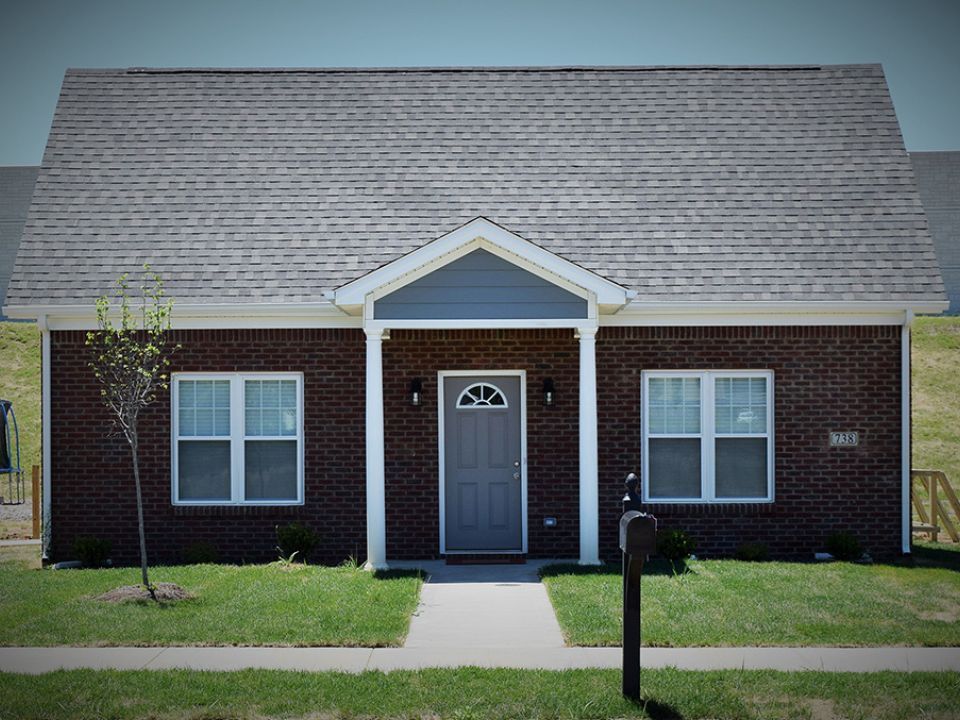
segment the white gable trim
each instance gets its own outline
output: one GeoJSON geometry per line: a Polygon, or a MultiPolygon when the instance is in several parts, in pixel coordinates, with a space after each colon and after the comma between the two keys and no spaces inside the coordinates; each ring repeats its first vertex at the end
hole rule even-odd
{"type": "Polygon", "coordinates": [[[341,287],[334,292],[334,303],[342,307],[361,306],[392,292],[477,249],[483,249],[509,262],[577,295],[589,299],[593,296],[597,304],[619,307],[624,305],[633,294],[623,287],[556,255],[482,217],[473,220],[451,232],[364,276],[341,287]]]}

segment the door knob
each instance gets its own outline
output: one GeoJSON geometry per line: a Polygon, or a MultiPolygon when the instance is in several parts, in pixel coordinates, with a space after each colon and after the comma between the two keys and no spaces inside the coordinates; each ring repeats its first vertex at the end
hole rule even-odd
{"type": "Polygon", "coordinates": [[[515,468],[519,468],[520,466],[520,461],[518,460],[519,461],[515,461],[513,465],[514,465],[515,468]]]}

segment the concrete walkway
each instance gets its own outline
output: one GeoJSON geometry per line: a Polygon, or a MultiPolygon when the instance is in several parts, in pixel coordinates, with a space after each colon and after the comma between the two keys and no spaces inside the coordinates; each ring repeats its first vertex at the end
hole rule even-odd
{"type": "MultiPolygon", "coordinates": [[[[497,648],[306,648],[239,647],[98,648],[54,647],[50,648],[0,648],[0,671],[36,674],[62,669],[164,670],[177,668],[218,671],[257,669],[357,672],[468,666],[558,670],[578,668],[620,668],[620,648],[556,648],[524,649],[515,647],[497,648]]],[[[785,671],[821,670],[835,672],[916,671],[960,671],[960,648],[898,648],[644,648],[641,654],[641,666],[646,669],[673,667],[685,670],[766,669],[785,671]]]]}
{"type": "Polygon", "coordinates": [[[545,589],[539,578],[538,569],[547,561],[531,561],[521,565],[482,565],[450,566],[441,561],[425,561],[415,564],[430,574],[421,591],[420,603],[412,619],[404,649],[454,649],[460,651],[482,648],[555,649],[564,647],[564,639],[545,589]]]}

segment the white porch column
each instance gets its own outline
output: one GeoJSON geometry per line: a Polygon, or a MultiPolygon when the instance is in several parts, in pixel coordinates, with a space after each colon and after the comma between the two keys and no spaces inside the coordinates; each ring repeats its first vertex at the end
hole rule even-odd
{"type": "Polygon", "coordinates": [[[44,559],[49,558],[52,550],[52,454],[51,431],[52,426],[51,365],[51,339],[47,315],[42,315],[37,319],[41,332],[41,412],[42,434],[42,512],[41,521],[42,555],[44,559]]]}
{"type": "Polygon", "coordinates": [[[366,330],[366,411],[365,415],[367,542],[367,557],[365,568],[369,570],[384,570],[388,568],[386,557],[384,435],[383,406],[382,349],[383,334],[381,330],[366,330]]]}
{"type": "Polygon", "coordinates": [[[912,458],[912,439],[911,416],[912,411],[911,392],[911,327],[914,320],[914,311],[906,310],[901,333],[901,455],[902,489],[901,507],[902,515],[902,553],[907,554],[912,553],[912,515],[910,502],[912,458]]]}
{"type": "Polygon", "coordinates": [[[596,328],[582,328],[578,330],[579,340],[579,487],[580,565],[599,565],[598,479],[597,405],[596,388],[596,363],[595,342],[596,328]]]}

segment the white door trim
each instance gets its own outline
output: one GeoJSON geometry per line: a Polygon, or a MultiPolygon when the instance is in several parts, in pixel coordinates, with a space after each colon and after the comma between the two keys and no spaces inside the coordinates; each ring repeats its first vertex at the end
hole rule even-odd
{"type": "Polygon", "coordinates": [[[451,377],[515,376],[520,378],[520,417],[521,507],[521,534],[522,546],[520,551],[497,552],[496,554],[526,554],[528,550],[528,521],[527,464],[527,423],[526,370],[445,370],[437,372],[438,431],[439,509],[440,553],[445,555],[460,554],[479,554],[473,551],[446,551],[445,516],[445,483],[444,378],[451,377]]]}

